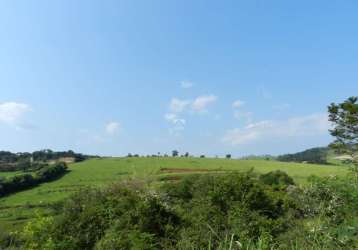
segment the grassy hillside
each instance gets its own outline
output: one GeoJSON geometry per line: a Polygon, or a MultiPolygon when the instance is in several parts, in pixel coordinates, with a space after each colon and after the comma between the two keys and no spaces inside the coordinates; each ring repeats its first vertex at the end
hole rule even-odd
{"type": "Polygon", "coordinates": [[[55,206],[56,202],[60,201],[75,191],[87,186],[104,186],[122,179],[135,178],[144,178],[154,180],[176,179],[183,175],[197,173],[235,171],[247,171],[254,167],[254,171],[260,173],[266,173],[270,171],[279,169],[284,171],[294,178],[296,182],[304,184],[307,178],[312,175],[324,176],[333,175],[344,175],[346,172],[346,168],[337,166],[317,165],[258,160],[239,160],[196,158],[157,158],[115,158],[93,159],[78,163],[70,164],[69,167],[70,172],[58,180],[51,182],[42,184],[32,189],[20,192],[0,199],[0,225],[8,229],[21,225],[26,221],[31,218],[36,210],[46,213],[51,211],[51,207],[55,206]]]}
{"type": "Polygon", "coordinates": [[[13,176],[18,174],[22,174],[24,172],[18,171],[13,171],[9,172],[0,172],[0,178],[3,177],[3,178],[13,176]]]}

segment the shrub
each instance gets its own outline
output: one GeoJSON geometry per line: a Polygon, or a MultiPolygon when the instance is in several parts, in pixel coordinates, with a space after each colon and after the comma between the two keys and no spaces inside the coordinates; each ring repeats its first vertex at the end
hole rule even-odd
{"type": "Polygon", "coordinates": [[[114,185],[107,190],[91,189],[84,190],[74,195],[63,204],[59,215],[53,218],[41,218],[27,225],[22,235],[23,245],[27,249],[356,249],[358,245],[358,192],[357,178],[312,178],[308,187],[275,188],[275,185],[289,185],[293,182],[284,172],[274,172],[262,176],[258,179],[250,173],[238,174],[195,175],[186,177],[179,182],[167,183],[156,190],[146,191],[136,183],[114,185]]]}
{"type": "Polygon", "coordinates": [[[224,239],[232,236],[235,241],[239,239],[242,241],[258,240],[263,234],[267,234],[271,237],[277,236],[285,227],[285,222],[280,219],[280,216],[284,216],[288,209],[283,205],[285,203],[280,196],[271,195],[270,191],[264,185],[257,181],[249,174],[230,174],[226,175],[219,175],[195,176],[189,177],[178,183],[166,185],[161,189],[170,205],[176,207],[178,212],[187,224],[180,232],[181,239],[178,244],[184,248],[190,245],[193,248],[198,249],[211,247],[218,248],[224,239]]]}
{"type": "Polygon", "coordinates": [[[27,238],[27,244],[32,244],[35,239],[40,249],[51,239],[56,246],[66,246],[66,249],[91,249],[95,247],[98,249],[151,249],[154,243],[162,248],[167,244],[166,239],[175,240],[180,223],[180,219],[174,212],[169,209],[153,194],[145,194],[140,190],[132,190],[123,186],[116,186],[104,191],[94,189],[90,190],[85,190],[75,195],[64,204],[61,215],[54,221],[54,225],[47,231],[42,233],[46,236],[40,239],[36,238],[27,238]]]}
{"type": "Polygon", "coordinates": [[[17,175],[11,177],[0,179],[0,197],[6,195],[23,190],[33,187],[41,183],[56,179],[62,176],[67,171],[67,167],[66,163],[61,162],[51,165],[46,165],[41,168],[33,175],[29,173],[17,175]]]}
{"type": "Polygon", "coordinates": [[[284,189],[288,187],[286,186],[293,185],[294,185],[294,182],[292,178],[286,173],[282,171],[278,170],[274,171],[272,171],[266,174],[261,175],[259,179],[260,179],[260,181],[267,185],[269,185],[276,189],[284,189]]]}

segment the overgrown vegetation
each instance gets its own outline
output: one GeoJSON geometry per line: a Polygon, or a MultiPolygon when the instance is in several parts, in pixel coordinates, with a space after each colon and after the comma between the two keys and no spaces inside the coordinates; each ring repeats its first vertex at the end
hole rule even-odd
{"type": "Polygon", "coordinates": [[[33,187],[41,183],[47,182],[55,179],[61,176],[66,173],[67,169],[66,163],[60,162],[50,165],[44,165],[32,173],[22,174],[17,175],[5,178],[0,178],[0,197],[16,192],[33,187]]]}
{"type": "Polygon", "coordinates": [[[239,174],[235,173],[219,175],[195,175],[187,177],[178,183],[169,182],[158,189],[149,188],[145,183],[134,181],[114,185],[106,190],[94,189],[85,190],[74,195],[63,204],[58,217],[40,217],[28,224],[23,231],[3,239],[8,243],[28,249],[273,249],[353,249],[358,247],[358,185],[356,179],[324,178],[313,178],[309,186],[302,188],[293,185],[292,181],[283,173],[273,173],[258,177],[250,172],[239,174]],[[285,183],[286,187],[276,188],[277,183],[285,183]],[[265,181],[269,175],[271,182],[265,181]]]}

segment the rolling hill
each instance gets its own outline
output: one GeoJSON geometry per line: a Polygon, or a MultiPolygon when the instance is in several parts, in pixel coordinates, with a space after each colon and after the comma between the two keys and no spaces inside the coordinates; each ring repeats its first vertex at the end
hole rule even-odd
{"type": "MultiPolygon", "coordinates": [[[[251,169],[258,173],[266,173],[277,169],[287,172],[298,183],[304,185],[308,177],[312,175],[324,176],[335,175],[341,176],[346,174],[347,170],[345,167],[329,165],[306,164],[259,160],[243,160],[199,158],[157,158],[159,157],[137,158],[134,157],[130,158],[101,158],[88,160],[78,163],[69,164],[69,173],[56,181],[45,183],[31,189],[16,193],[0,199],[0,225],[6,230],[12,230],[20,226],[25,222],[33,218],[36,211],[40,213],[53,213],[53,209],[56,209],[56,204],[74,192],[88,186],[104,187],[110,184],[121,180],[136,179],[146,180],[154,186],[162,181],[179,179],[184,175],[198,173],[202,174],[209,173],[218,173],[230,171],[247,171],[251,169]]],[[[6,172],[1,175],[11,174],[6,172]]]]}

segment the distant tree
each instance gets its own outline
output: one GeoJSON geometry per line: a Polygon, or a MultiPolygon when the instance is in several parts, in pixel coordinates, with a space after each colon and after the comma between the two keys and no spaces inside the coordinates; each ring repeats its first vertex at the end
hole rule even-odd
{"type": "Polygon", "coordinates": [[[185,157],[189,157],[189,152],[186,152],[185,155],[185,157]]]}
{"type": "Polygon", "coordinates": [[[205,158],[205,155],[200,155],[200,158],[205,158]]]}
{"type": "Polygon", "coordinates": [[[17,168],[23,171],[27,170],[27,169],[31,168],[31,163],[30,159],[23,159],[19,160],[19,161],[17,165],[17,168]]]}
{"type": "Polygon", "coordinates": [[[300,163],[304,162],[316,164],[327,164],[327,160],[328,148],[323,147],[325,148],[314,148],[293,154],[287,154],[278,156],[277,159],[278,161],[289,162],[300,162],[300,163]]]}
{"type": "Polygon", "coordinates": [[[350,162],[358,166],[358,97],[351,97],[342,103],[337,104],[333,103],[328,107],[329,116],[329,120],[333,123],[334,128],[330,130],[330,134],[335,137],[335,141],[329,145],[338,153],[343,154],[347,154],[351,157],[350,162]]]}
{"type": "Polygon", "coordinates": [[[128,153],[127,157],[132,157],[132,154],[130,153],[128,153]]]}
{"type": "Polygon", "coordinates": [[[227,159],[231,159],[231,154],[227,154],[226,157],[227,159]]]}
{"type": "Polygon", "coordinates": [[[180,154],[179,153],[177,150],[173,150],[172,152],[172,156],[175,157],[176,157],[180,154]]]}

